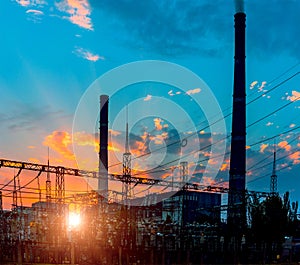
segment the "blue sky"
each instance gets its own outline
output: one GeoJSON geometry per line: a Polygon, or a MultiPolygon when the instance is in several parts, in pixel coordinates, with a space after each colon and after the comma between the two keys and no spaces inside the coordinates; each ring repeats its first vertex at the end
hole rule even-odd
{"type": "MultiPolygon", "coordinates": [[[[214,95],[224,115],[231,111],[233,79],[234,25],[235,1],[183,1],[140,1],[120,0],[116,1],[78,0],[7,0],[0,3],[1,40],[0,81],[1,102],[0,109],[0,158],[46,163],[48,144],[53,163],[76,166],[72,146],[72,129],[75,112],[82,97],[96,79],[111,70],[124,64],[142,60],[161,60],[177,64],[190,70],[203,79],[214,95]]],[[[260,97],[247,107],[247,124],[251,125],[247,130],[248,159],[247,167],[255,169],[248,174],[248,189],[269,191],[269,177],[258,178],[272,172],[272,156],[274,139],[268,140],[274,136],[278,152],[278,183],[280,193],[290,190],[292,199],[300,200],[299,169],[300,160],[299,119],[300,74],[287,81],[284,80],[300,71],[299,61],[300,57],[299,45],[300,3],[296,0],[255,0],[245,1],[244,8],[247,16],[246,39],[247,44],[246,73],[246,90],[248,103],[254,98],[260,97]],[[261,121],[256,121],[273,112],[274,114],[261,121]],[[278,109],[289,102],[288,106],[278,109]]],[[[118,111],[138,98],[146,99],[145,105],[157,96],[172,101],[188,113],[197,130],[202,129],[199,125],[205,117],[187,101],[187,97],[202,96],[200,91],[176,94],[176,88],[144,84],[139,88],[129,87],[115,97],[110,103],[111,110],[110,125],[116,117],[118,111]]],[[[138,137],[142,141],[154,141],[154,149],[165,139],[157,126],[169,123],[164,120],[155,124],[154,120],[147,119],[133,126],[132,137],[138,137]],[[155,130],[154,138],[142,137],[143,133],[155,130]],[[142,126],[144,130],[137,131],[142,126]]],[[[115,128],[115,141],[121,155],[124,137],[121,126],[115,128]]],[[[171,128],[185,125],[183,115],[175,115],[171,128]]],[[[225,156],[222,176],[226,179],[228,160],[225,156]]],[[[88,135],[77,135],[77,140],[91,141],[88,135]]],[[[226,118],[227,133],[230,133],[231,118],[226,118]]],[[[128,107],[131,118],[139,115],[128,107]]],[[[94,152],[95,145],[89,144],[89,151],[94,152]]],[[[2,173],[5,180],[10,178],[2,173]]],[[[162,114],[167,111],[161,108],[162,114]]]]}

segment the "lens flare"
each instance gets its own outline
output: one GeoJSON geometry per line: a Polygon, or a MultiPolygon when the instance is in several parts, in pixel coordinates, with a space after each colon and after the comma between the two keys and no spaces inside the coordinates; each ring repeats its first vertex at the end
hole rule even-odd
{"type": "Polygon", "coordinates": [[[69,214],[69,227],[74,228],[79,226],[81,221],[80,219],[80,215],[79,213],[71,212],[69,214]]]}

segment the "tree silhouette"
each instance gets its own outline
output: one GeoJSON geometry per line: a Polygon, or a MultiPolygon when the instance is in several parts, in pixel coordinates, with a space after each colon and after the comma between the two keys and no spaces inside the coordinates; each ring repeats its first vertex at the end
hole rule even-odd
{"type": "Polygon", "coordinates": [[[250,242],[254,247],[256,252],[261,254],[260,258],[264,261],[271,261],[276,259],[277,255],[280,255],[282,251],[282,245],[287,235],[289,236],[293,235],[298,224],[297,215],[298,203],[294,203],[290,204],[289,194],[287,191],[282,198],[277,194],[267,197],[264,201],[260,202],[258,198],[254,197],[249,209],[250,219],[250,226],[248,238],[249,238],[250,242]]]}

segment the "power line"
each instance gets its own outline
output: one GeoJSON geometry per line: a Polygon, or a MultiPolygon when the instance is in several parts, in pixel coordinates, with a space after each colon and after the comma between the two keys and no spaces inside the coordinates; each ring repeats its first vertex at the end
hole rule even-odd
{"type": "Polygon", "coordinates": [[[300,96],[297,97],[293,100],[290,101],[286,104],[276,109],[270,113],[259,119],[247,126],[246,128],[248,128],[258,123],[268,117],[283,109],[291,104],[295,102],[299,99],[300,99],[300,96]]]}
{"type": "Polygon", "coordinates": [[[296,126],[298,127],[295,127],[282,133],[277,134],[272,136],[259,141],[249,145],[251,147],[273,139],[278,137],[279,136],[283,135],[298,129],[300,128],[300,126],[296,126]]]}
{"type": "Polygon", "coordinates": [[[278,84],[276,85],[272,88],[265,92],[261,95],[248,102],[246,105],[248,105],[256,101],[264,96],[268,94],[272,91],[276,89],[282,85],[286,83],[290,80],[292,79],[300,73],[300,71],[298,71],[298,72],[287,78],[278,84]]]}
{"type": "MultiPolygon", "coordinates": [[[[285,155],[281,157],[276,159],[276,161],[278,161],[290,156],[291,155],[292,155],[300,151],[300,149],[297,149],[291,153],[285,155]]],[[[267,166],[272,164],[274,162],[272,161],[273,162],[268,162],[268,163],[261,166],[257,168],[252,169],[251,171],[256,171],[261,169],[267,166]]]]}
{"type": "MultiPolygon", "coordinates": [[[[268,156],[261,160],[255,163],[256,164],[252,166],[247,169],[247,171],[252,169],[253,168],[254,168],[258,165],[265,161],[271,157],[273,157],[273,153],[270,153],[268,156]]],[[[299,136],[297,135],[296,137],[282,146],[280,147],[282,148],[278,150],[277,153],[285,149],[283,149],[283,148],[289,145],[293,142],[298,139],[299,136]]]]}
{"type": "MultiPolygon", "coordinates": [[[[133,157],[132,160],[134,160],[148,155],[161,150],[170,146],[177,144],[183,140],[180,139],[178,140],[173,142],[167,145],[145,153],[138,156],[133,157]]],[[[210,124],[187,136],[185,139],[192,137],[200,131],[204,130],[231,116],[233,112],[231,112],[226,115],[210,124]]],[[[291,101],[285,105],[281,107],[267,115],[247,126],[247,128],[250,127],[264,119],[270,116],[291,104],[299,98],[298,96],[295,100],[291,101]]],[[[287,82],[292,79],[300,73],[299,70],[298,72],[287,78],[263,94],[262,95],[265,95],[276,89],[287,82]]],[[[247,105],[249,105],[262,97],[263,96],[260,95],[246,104],[247,105]]],[[[286,73],[290,71],[289,69],[282,74],[278,77],[272,80],[272,82],[276,80],[286,73]]],[[[109,166],[109,168],[112,167],[117,166],[122,164],[122,162],[120,162],[109,166]]],[[[196,128],[202,124],[207,122],[203,121],[196,125],[196,128]]],[[[297,64],[290,68],[291,70],[295,67],[300,64],[300,63],[297,63],[297,64]]],[[[229,107],[222,111],[223,112],[232,107],[229,107]]],[[[220,114],[216,114],[216,116],[218,115],[220,114]]]]}
{"type": "MultiPolygon", "coordinates": [[[[247,185],[248,183],[252,183],[258,180],[262,179],[266,177],[269,177],[270,175],[271,174],[266,174],[262,176],[261,176],[249,181],[247,181],[247,185]]],[[[277,170],[277,172],[281,171],[287,168],[291,167],[291,165],[289,164],[277,170]]]]}

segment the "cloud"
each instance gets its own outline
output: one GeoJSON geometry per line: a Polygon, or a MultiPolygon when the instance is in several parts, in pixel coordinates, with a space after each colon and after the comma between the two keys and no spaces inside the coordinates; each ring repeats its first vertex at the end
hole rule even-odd
{"type": "Polygon", "coordinates": [[[180,91],[176,91],[174,94],[173,90],[169,90],[168,93],[168,95],[172,96],[179,95],[183,92],[180,91]]]}
{"type": "Polygon", "coordinates": [[[156,135],[152,137],[151,138],[152,142],[153,140],[156,145],[160,145],[163,144],[164,140],[166,137],[162,134],[160,135],[156,135]]]}
{"type": "Polygon", "coordinates": [[[196,94],[201,92],[201,89],[200,88],[197,88],[189,90],[185,93],[188,95],[196,94]]]}
{"type": "Polygon", "coordinates": [[[217,4],[213,1],[172,1],[172,3],[157,0],[149,1],[121,0],[117,1],[104,0],[100,1],[96,0],[89,1],[93,7],[107,13],[110,18],[115,22],[115,33],[119,28],[123,33],[127,31],[128,35],[126,39],[127,44],[134,48],[141,47],[146,50],[150,50],[166,56],[174,55],[191,54],[195,52],[201,53],[205,56],[211,56],[222,55],[222,49],[228,46],[231,40],[230,36],[224,34],[225,28],[232,29],[231,20],[224,21],[221,17],[229,17],[230,9],[226,8],[221,4],[217,4]]]}
{"type": "Polygon", "coordinates": [[[64,0],[60,2],[55,2],[55,5],[57,9],[61,12],[67,13],[70,17],[64,17],[74,24],[78,25],[80,27],[85,28],[83,29],[93,30],[93,25],[90,17],[91,13],[91,8],[88,1],[86,0],[64,0]]]}
{"type": "Polygon", "coordinates": [[[267,122],[266,126],[271,126],[275,123],[272,122],[267,122]]]}
{"type": "Polygon", "coordinates": [[[258,86],[258,91],[261,92],[266,92],[266,90],[264,90],[265,87],[267,83],[266,81],[263,81],[259,87],[258,86]]]}
{"type": "Polygon", "coordinates": [[[250,85],[250,89],[253,89],[258,83],[258,81],[253,81],[250,85]]]}
{"type": "Polygon", "coordinates": [[[221,166],[220,170],[222,171],[226,171],[228,168],[228,164],[227,163],[223,163],[221,166]]]}
{"type": "Polygon", "coordinates": [[[32,163],[40,164],[41,163],[39,159],[35,158],[29,158],[28,161],[32,163]]]}
{"type": "Polygon", "coordinates": [[[162,130],[163,127],[161,123],[163,122],[163,120],[159,118],[154,118],[154,121],[155,129],[159,131],[162,130]]]}
{"type": "Polygon", "coordinates": [[[150,95],[148,94],[144,99],[144,101],[150,101],[152,99],[152,95],[150,95]]]}
{"type": "Polygon", "coordinates": [[[77,47],[74,52],[77,56],[85,59],[91,61],[95,62],[99,60],[104,60],[106,59],[102,56],[100,56],[96,54],[94,54],[90,51],[86,49],[80,48],[82,47],[77,47]]]}
{"type": "MultiPolygon", "coordinates": [[[[94,147],[94,150],[97,154],[99,151],[99,138],[97,133],[96,137],[94,134],[83,132],[76,132],[73,136],[73,144],[74,144],[78,146],[89,146],[94,147]]],[[[119,152],[120,150],[117,146],[120,144],[116,142],[116,141],[114,142],[109,142],[108,145],[108,151],[112,151],[119,152]]],[[[114,136],[117,136],[121,134],[116,131],[112,131],[114,132],[114,136]]]]}
{"type": "Polygon", "coordinates": [[[287,99],[288,100],[293,101],[291,102],[295,101],[299,101],[300,99],[300,92],[296,91],[292,91],[292,96],[288,96],[287,99]]]}
{"type": "Polygon", "coordinates": [[[43,15],[44,13],[43,12],[39,10],[30,9],[26,11],[27,14],[31,13],[29,14],[39,15],[43,15]]]}
{"type": "Polygon", "coordinates": [[[59,110],[52,110],[48,105],[40,106],[35,106],[28,104],[22,103],[15,101],[12,109],[10,109],[5,113],[0,113],[0,127],[4,126],[11,131],[15,132],[18,131],[26,131],[41,130],[41,128],[46,128],[52,123],[57,123],[58,121],[65,122],[70,116],[66,115],[63,111],[59,110]]]}
{"type": "Polygon", "coordinates": [[[203,175],[201,184],[207,186],[214,186],[216,183],[216,181],[210,177],[204,176],[203,175]]]}
{"type": "Polygon", "coordinates": [[[174,96],[175,94],[174,95],[173,90],[169,90],[171,91],[168,91],[168,93],[170,96],[174,96]]]}
{"type": "Polygon", "coordinates": [[[259,152],[264,153],[265,150],[268,146],[268,144],[262,144],[261,143],[260,150],[259,152]]]}
{"type": "Polygon", "coordinates": [[[118,131],[112,129],[109,129],[109,133],[113,136],[117,136],[121,134],[121,133],[122,132],[118,131]]]}
{"type": "Polygon", "coordinates": [[[65,158],[69,160],[73,160],[74,159],[74,155],[68,148],[71,144],[71,137],[69,133],[64,131],[53,131],[51,134],[46,136],[44,140],[43,145],[50,147],[53,151],[54,150],[65,158]]]}
{"type": "Polygon", "coordinates": [[[300,164],[300,151],[296,151],[298,152],[294,152],[293,154],[289,155],[289,157],[292,161],[293,159],[293,164],[300,164]]]}
{"type": "Polygon", "coordinates": [[[43,6],[47,4],[44,0],[16,0],[17,3],[22,6],[28,8],[32,8],[26,10],[26,14],[28,14],[28,19],[34,22],[34,23],[41,22],[42,17],[44,14],[44,12],[40,10],[36,9],[36,7],[39,8],[43,8],[43,6]]]}
{"type": "Polygon", "coordinates": [[[24,7],[37,6],[41,6],[46,4],[46,1],[44,0],[16,0],[16,4],[17,3],[22,6],[24,7]]]}
{"type": "Polygon", "coordinates": [[[75,132],[73,136],[73,140],[74,144],[76,144],[80,146],[95,146],[95,147],[99,145],[99,140],[92,134],[84,132],[75,132]]]}
{"type": "Polygon", "coordinates": [[[32,3],[31,2],[30,0],[16,0],[16,2],[22,6],[25,6],[23,7],[28,6],[32,3]]]}
{"type": "Polygon", "coordinates": [[[26,11],[26,15],[27,14],[29,15],[28,19],[36,23],[41,21],[42,17],[45,14],[42,11],[34,9],[30,9],[26,11]]]}
{"type": "Polygon", "coordinates": [[[289,145],[287,141],[282,141],[278,143],[278,147],[282,148],[283,149],[288,152],[289,151],[291,150],[291,145],[289,145]]]}
{"type": "MultiPolygon", "coordinates": [[[[209,57],[223,56],[226,47],[231,52],[233,36],[233,15],[235,11],[234,4],[234,0],[227,4],[222,0],[182,1],[161,1],[157,0],[147,1],[125,0],[114,1],[108,0],[90,0],[91,6],[98,9],[102,12],[107,13],[109,18],[115,23],[114,28],[117,35],[119,30],[127,34],[126,43],[134,49],[141,47],[167,56],[176,55],[197,54],[209,57]]],[[[284,53],[288,53],[294,57],[300,55],[297,42],[291,42],[299,33],[300,18],[296,12],[300,7],[299,1],[278,1],[270,8],[270,0],[261,0],[259,1],[246,1],[245,9],[247,14],[247,46],[252,48],[248,51],[263,59],[273,56],[274,52],[279,55],[284,53]],[[283,9],[287,15],[278,21],[278,14],[282,13],[283,9]],[[266,10],[268,10],[268,16],[264,15],[266,10]]]]}

